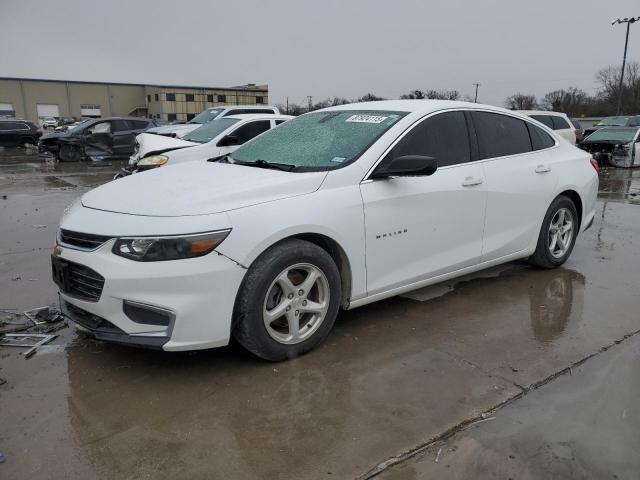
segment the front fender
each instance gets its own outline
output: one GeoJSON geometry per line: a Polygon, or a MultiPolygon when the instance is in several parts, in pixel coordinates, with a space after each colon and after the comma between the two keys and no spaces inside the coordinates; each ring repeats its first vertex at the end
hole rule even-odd
{"type": "Polygon", "coordinates": [[[284,239],[305,234],[318,234],[329,238],[339,245],[345,254],[350,265],[352,278],[351,299],[354,300],[366,296],[365,243],[364,215],[358,185],[321,190],[305,195],[298,196],[239,209],[228,212],[232,227],[231,233],[218,249],[218,251],[248,268],[265,250],[284,239]]]}

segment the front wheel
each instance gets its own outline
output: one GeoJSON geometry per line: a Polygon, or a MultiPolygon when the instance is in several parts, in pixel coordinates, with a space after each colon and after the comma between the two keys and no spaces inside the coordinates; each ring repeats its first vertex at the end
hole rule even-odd
{"type": "Polygon", "coordinates": [[[339,271],[331,256],[323,249],[312,243],[300,240],[289,240],[276,245],[261,255],[248,270],[235,304],[233,335],[245,348],[261,358],[272,361],[279,361],[299,356],[314,348],[328,335],[335,321],[341,300],[341,283],[339,271]]]}
{"type": "Polygon", "coordinates": [[[540,232],[536,249],[533,255],[529,258],[529,262],[541,268],[554,268],[563,264],[568,258],[573,250],[578,232],[579,222],[576,208],[572,200],[564,196],[558,196],[552,203],[545,216],[540,232]]]}
{"type": "Polygon", "coordinates": [[[58,157],[60,161],[79,161],[81,158],[81,154],[80,149],[76,147],[71,145],[62,145],[59,150],[58,157]]]}

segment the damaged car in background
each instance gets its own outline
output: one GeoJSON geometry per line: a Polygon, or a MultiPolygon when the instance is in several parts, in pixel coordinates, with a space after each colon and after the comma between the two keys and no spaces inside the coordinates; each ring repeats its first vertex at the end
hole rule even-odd
{"type": "Polygon", "coordinates": [[[266,105],[236,105],[232,106],[218,107],[208,108],[187,122],[178,122],[149,129],[149,133],[178,138],[183,138],[186,134],[215,119],[233,115],[248,114],[278,114],[280,113],[277,107],[266,105]]]}
{"type": "Polygon", "coordinates": [[[129,161],[129,167],[116,175],[113,179],[170,164],[172,165],[197,160],[215,159],[231,153],[244,143],[294,117],[285,115],[273,114],[243,114],[219,118],[207,123],[187,134],[181,139],[146,133],[142,133],[136,137],[134,152],[129,161]]]}
{"type": "Polygon", "coordinates": [[[42,136],[38,144],[39,151],[44,154],[48,153],[54,155],[61,161],[79,161],[87,158],[96,159],[127,158],[133,153],[135,137],[142,132],[156,125],[155,120],[137,117],[113,117],[109,118],[88,119],[64,132],[46,134],[42,136]]]}
{"type": "Polygon", "coordinates": [[[609,165],[617,167],[629,167],[640,166],[640,154],[639,150],[640,140],[640,127],[605,127],[596,131],[583,140],[578,146],[584,150],[591,153],[600,166],[609,165]]]}
{"type": "Polygon", "coordinates": [[[607,117],[603,118],[594,125],[585,129],[583,133],[584,139],[593,133],[598,130],[605,127],[635,127],[640,126],[640,116],[636,115],[634,116],[619,116],[607,117]]]}

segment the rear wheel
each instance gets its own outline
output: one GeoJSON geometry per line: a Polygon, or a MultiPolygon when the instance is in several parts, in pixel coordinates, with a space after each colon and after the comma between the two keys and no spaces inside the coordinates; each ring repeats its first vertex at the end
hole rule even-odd
{"type": "Polygon", "coordinates": [[[576,208],[572,200],[564,196],[559,196],[553,202],[546,213],[539,236],[536,250],[529,260],[531,264],[544,268],[554,268],[563,264],[569,258],[574,246],[578,231],[578,218],[576,208]]]}
{"type": "Polygon", "coordinates": [[[58,153],[58,157],[60,161],[77,161],[81,160],[82,156],[79,148],[72,145],[62,145],[58,153]]]}
{"type": "Polygon", "coordinates": [[[233,335],[244,347],[261,358],[272,361],[278,361],[299,356],[314,348],[327,336],[335,321],[341,300],[341,285],[339,271],[332,258],[326,251],[312,243],[300,240],[289,240],[281,243],[269,249],[256,260],[249,270],[241,287],[235,306],[233,335]]]}

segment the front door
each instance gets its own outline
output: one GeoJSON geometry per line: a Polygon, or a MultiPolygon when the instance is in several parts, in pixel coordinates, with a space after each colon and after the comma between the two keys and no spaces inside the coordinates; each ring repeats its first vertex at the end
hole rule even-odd
{"type": "Polygon", "coordinates": [[[397,177],[378,180],[366,180],[361,184],[366,226],[366,258],[368,295],[372,295],[471,266],[478,263],[481,255],[486,198],[483,167],[473,160],[465,114],[459,110],[434,115],[417,124],[397,143],[382,161],[381,165],[396,157],[406,155],[419,155],[435,157],[438,163],[438,170],[431,176],[397,177]]]}

